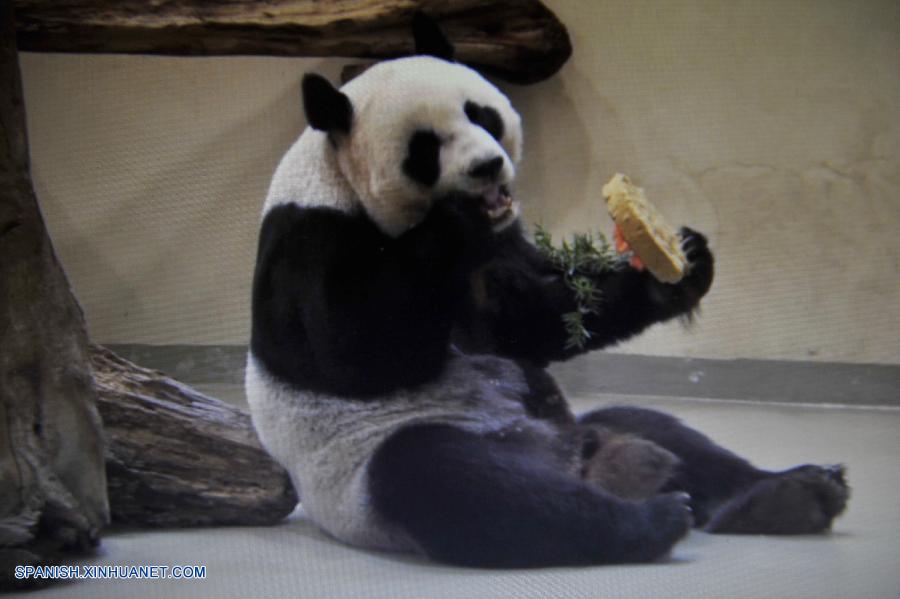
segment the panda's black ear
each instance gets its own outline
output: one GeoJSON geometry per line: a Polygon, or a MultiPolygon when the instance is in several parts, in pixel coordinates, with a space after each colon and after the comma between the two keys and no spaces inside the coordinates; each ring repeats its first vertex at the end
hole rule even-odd
{"type": "Polygon", "coordinates": [[[420,55],[429,55],[449,61],[454,61],[455,49],[440,28],[437,22],[421,11],[416,11],[413,16],[412,30],[415,42],[415,54],[420,55]]]}
{"type": "Polygon", "coordinates": [[[305,74],[302,83],[302,91],[304,108],[308,124],[315,129],[329,133],[350,133],[353,116],[353,107],[348,97],[337,89],[325,78],[316,74],[305,74]]]}

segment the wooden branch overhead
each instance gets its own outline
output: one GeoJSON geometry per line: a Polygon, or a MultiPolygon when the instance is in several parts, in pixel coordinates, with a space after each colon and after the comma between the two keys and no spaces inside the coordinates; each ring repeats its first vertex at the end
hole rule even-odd
{"type": "Polygon", "coordinates": [[[316,0],[231,0],[224,2],[196,0],[14,0],[20,51],[103,53],[135,53],[181,55],[246,55],[329,56],[381,59],[411,54],[413,45],[410,27],[413,12],[420,9],[437,20],[455,46],[458,60],[512,82],[533,83],[555,74],[572,53],[567,31],[552,12],[537,0],[368,0],[324,2],[316,0]]]}

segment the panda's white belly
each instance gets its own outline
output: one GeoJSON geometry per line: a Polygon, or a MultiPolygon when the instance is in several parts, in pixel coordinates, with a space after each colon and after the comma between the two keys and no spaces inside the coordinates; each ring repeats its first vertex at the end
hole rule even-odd
{"type": "Polygon", "coordinates": [[[355,400],[318,393],[297,391],[278,381],[268,374],[251,353],[247,358],[246,389],[254,425],[264,446],[289,472],[300,496],[305,513],[323,529],[342,541],[362,547],[410,551],[417,548],[404,534],[379,519],[370,506],[367,481],[367,466],[374,452],[393,432],[406,425],[426,423],[447,423],[474,432],[484,434],[507,430],[526,430],[541,436],[553,436],[553,428],[528,417],[520,399],[528,390],[521,371],[513,362],[490,356],[454,356],[438,379],[413,391],[403,390],[375,399],[355,400]]]}

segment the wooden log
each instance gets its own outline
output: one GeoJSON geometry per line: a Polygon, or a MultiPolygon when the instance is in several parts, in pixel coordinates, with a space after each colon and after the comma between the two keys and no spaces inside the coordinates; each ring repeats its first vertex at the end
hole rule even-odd
{"type": "Polygon", "coordinates": [[[314,0],[231,0],[222,3],[203,0],[171,0],[156,2],[138,0],[16,0],[19,49],[33,51],[171,54],[178,55],[235,55],[333,56],[381,59],[411,54],[413,47],[410,25],[413,13],[420,9],[437,20],[456,47],[457,59],[512,82],[531,83],[550,77],[567,61],[572,50],[567,31],[552,12],[538,0],[368,0],[329,2],[314,0]]]}
{"type": "Polygon", "coordinates": [[[37,203],[30,177],[26,125],[11,3],[0,2],[0,207],[0,588],[14,584],[11,567],[50,561],[62,550],[85,550],[97,544],[100,528],[109,520],[101,428],[88,354],[88,341],[83,316],[56,257],[37,203]]]}
{"type": "Polygon", "coordinates": [[[144,527],[220,525],[266,525],[281,521],[297,505],[297,497],[287,474],[262,448],[246,412],[197,391],[158,372],[138,366],[95,344],[91,351],[99,397],[99,405],[107,438],[107,473],[111,514],[114,523],[144,527]]]}

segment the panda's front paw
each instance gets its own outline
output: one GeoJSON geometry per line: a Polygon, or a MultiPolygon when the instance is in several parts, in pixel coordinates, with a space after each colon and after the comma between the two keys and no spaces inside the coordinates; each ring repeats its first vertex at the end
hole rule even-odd
{"type": "Polygon", "coordinates": [[[714,259],[704,235],[690,228],[682,227],[679,232],[682,239],[681,248],[688,261],[687,272],[685,276],[677,285],[683,293],[684,309],[691,310],[695,308],[703,296],[707,293],[711,286],[714,274],[714,259]]]}
{"type": "Polygon", "coordinates": [[[493,236],[491,221],[482,208],[480,198],[468,194],[454,193],[436,199],[431,210],[430,218],[433,228],[441,231],[441,236],[461,251],[463,255],[481,255],[485,253],[493,236]]]}
{"type": "Polygon", "coordinates": [[[482,207],[482,201],[480,197],[464,193],[453,193],[439,199],[436,203],[439,209],[443,209],[445,215],[456,220],[457,225],[469,229],[475,229],[484,234],[488,234],[490,230],[490,220],[482,207]]]}
{"type": "Polygon", "coordinates": [[[406,246],[405,253],[413,258],[413,262],[425,271],[444,279],[452,273],[463,274],[483,263],[490,257],[493,250],[493,234],[490,221],[480,208],[477,198],[461,194],[449,194],[434,199],[423,222],[405,233],[400,239],[400,243],[406,246]]]}

